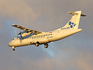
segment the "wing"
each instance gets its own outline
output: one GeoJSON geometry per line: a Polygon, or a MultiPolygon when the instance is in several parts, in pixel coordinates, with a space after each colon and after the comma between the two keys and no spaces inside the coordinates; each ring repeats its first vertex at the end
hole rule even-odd
{"type": "Polygon", "coordinates": [[[30,32],[35,34],[39,34],[42,33],[42,32],[30,29],[26,28],[25,27],[14,24],[12,26],[20,29],[25,31],[30,32]]]}

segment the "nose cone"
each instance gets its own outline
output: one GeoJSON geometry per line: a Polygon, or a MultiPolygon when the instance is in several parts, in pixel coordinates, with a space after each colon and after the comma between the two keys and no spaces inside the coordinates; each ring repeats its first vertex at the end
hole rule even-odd
{"type": "Polygon", "coordinates": [[[12,47],[11,41],[8,45],[8,46],[12,47]]]}
{"type": "Polygon", "coordinates": [[[14,40],[13,40],[7,45],[11,47],[14,46],[14,40]]]}
{"type": "Polygon", "coordinates": [[[13,40],[8,44],[11,48],[14,44],[14,40],[13,40]]]}

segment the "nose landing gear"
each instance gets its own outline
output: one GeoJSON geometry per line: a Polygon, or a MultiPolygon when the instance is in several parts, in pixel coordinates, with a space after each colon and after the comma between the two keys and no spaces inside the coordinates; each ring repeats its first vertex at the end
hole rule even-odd
{"type": "Polygon", "coordinates": [[[16,47],[15,48],[14,46],[12,47],[13,49],[14,52],[16,47]]]}
{"type": "Polygon", "coordinates": [[[15,51],[15,49],[12,50],[15,51]]]}

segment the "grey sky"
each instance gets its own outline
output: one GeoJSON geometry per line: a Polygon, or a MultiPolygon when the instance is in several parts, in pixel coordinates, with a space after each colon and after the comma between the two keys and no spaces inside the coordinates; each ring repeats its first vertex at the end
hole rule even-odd
{"type": "Polygon", "coordinates": [[[0,69],[3,70],[26,70],[93,70],[93,26],[93,14],[93,1],[91,0],[0,0],[0,69]],[[58,28],[64,26],[70,19],[71,17],[72,16],[67,13],[70,11],[77,11],[79,10],[83,11],[81,12],[87,15],[86,17],[81,17],[79,28],[82,28],[83,30],[83,31],[64,39],[56,42],[50,43],[48,49],[45,49],[43,45],[39,46],[40,47],[32,46],[27,46],[18,48],[17,47],[15,52],[12,51],[12,47],[11,49],[8,45],[8,43],[13,39],[11,38],[15,37],[19,30],[11,26],[12,24],[16,24],[20,25],[33,29],[41,31],[51,31],[58,28]]]}

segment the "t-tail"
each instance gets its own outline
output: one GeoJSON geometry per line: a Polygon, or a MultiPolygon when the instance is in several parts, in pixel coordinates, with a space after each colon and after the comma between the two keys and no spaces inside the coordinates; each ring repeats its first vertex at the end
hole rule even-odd
{"type": "Polygon", "coordinates": [[[83,16],[87,16],[83,14],[81,14],[81,11],[77,11],[75,12],[69,12],[67,13],[74,15],[72,17],[64,27],[57,29],[57,30],[70,29],[78,29],[79,25],[80,17],[83,16]]]}

